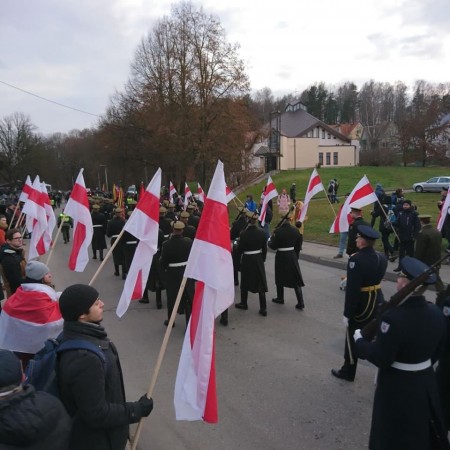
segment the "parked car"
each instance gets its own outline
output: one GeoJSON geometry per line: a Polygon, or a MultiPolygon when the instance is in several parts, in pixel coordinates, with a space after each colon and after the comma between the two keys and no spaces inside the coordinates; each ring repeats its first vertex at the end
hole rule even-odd
{"type": "Polygon", "coordinates": [[[414,191],[419,193],[424,192],[440,192],[443,187],[450,187],[450,176],[441,176],[439,177],[433,177],[426,181],[413,184],[414,191]]]}

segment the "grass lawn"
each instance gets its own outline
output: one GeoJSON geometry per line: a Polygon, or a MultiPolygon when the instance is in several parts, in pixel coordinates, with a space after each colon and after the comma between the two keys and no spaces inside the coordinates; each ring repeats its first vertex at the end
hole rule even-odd
{"type": "MultiPolygon", "coordinates": [[[[416,193],[412,191],[412,184],[418,182],[424,181],[433,176],[450,176],[450,167],[366,167],[322,168],[317,170],[326,190],[329,181],[333,178],[337,179],[339,183],[338,197],[342,198],[345,193],[351,191],[365,174],[375,190],[376,183],[380,183],[387,192],[395,191],[398,187],[412,192],[405,193],[405,198],[410,199],[417,207],[417,212],[432,215],[432,223],[436,224],[438,213],[437,203],[441,198],[441,193],[416,193]]],[[[341,203],[330,205],[324,192],[320,192],[313,199],[308,207],[307,220],[305,224],[304,239],[310,241],[338,246],[339,234],[329,234],[330,227],[341,203]]],[[[309,179],[313,169],[285,171],[273,176],[273,181],[279,194],[284,187],[288,193],[292,183],[296,182],[297,192],[297,198],[303,201],[309,179]]],[[[263,187],[267,180],[251,187],[239,195],[239,199],[244,202],[247,194],[252,194],[254,199],[258,204],[263,187]]],[[[372,206],[370,205],[363,209],[363,217],[370,222],[372,206]]],[[[275,226],[278,222],[280,217],[277,210],[276,202],[274,198],[274,217],[271,225],[275,226]]],[[[230,205],[230,221],[234,220],[237,214],[236,208],[231,201],[230,205]]],[[[379,217],[374,228],[378,230],[379,217]]]]}

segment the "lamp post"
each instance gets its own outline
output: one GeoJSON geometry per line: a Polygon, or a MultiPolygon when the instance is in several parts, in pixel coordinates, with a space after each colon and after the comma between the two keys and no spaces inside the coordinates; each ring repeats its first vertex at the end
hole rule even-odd
{"type": "Polygon", "coordinates": [[[108,180],[107,173],[107,166],[102,164],[100,164],[99,167],[104,167],[105,175],[105,181],[106,187],[106,191],[109,192],[108,180]]]}
{"type": "Polygon", "coordinates": [[[277,163],[273,164],[272,153],[272,149],[276,150],[275,151],[275,159],[278,153],[279,156],[280,149],[281,127],[281,116],[280,111],[276,110],[269,113],[270,130],[269,143],[269,155],[270,153],[269,160],[270,162],[268,166],[268,171],[272,170],[272,168],[276,170],[277,163]],[[272,119],[274,115],[276,119],[275,123],[275,127],[272,126],[272,119]]]}

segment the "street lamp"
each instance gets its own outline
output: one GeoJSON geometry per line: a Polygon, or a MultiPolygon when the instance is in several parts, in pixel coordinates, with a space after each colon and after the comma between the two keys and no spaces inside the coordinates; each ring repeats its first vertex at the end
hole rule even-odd
{"type": "Polygon", "coordinates": [[[99,167],[104,167],[105,175],[105,181],[106,187],[106,191],[109,192],[108,180],[107,175],[107,166],[102,164],[100,164],[99,167]]]}

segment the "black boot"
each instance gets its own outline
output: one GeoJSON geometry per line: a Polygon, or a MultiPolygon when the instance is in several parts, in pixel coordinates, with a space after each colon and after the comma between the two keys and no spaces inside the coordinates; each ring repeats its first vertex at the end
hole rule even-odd
{"type": "Polygon", "coordinates": [[[141,303],[148,304],[149,302],[148,294],[148,290],[146,288],[143,293],[143,295],[141,299],[140,298],[139,303],[141,303]]]}
{"type": "Polygon", "coordinates": [[[100,261],[103,261],[104,259],[103,254],[103,250],[101,250],[99,251],[100,255],[100,261]]]}
{"type": "Polygon", "coordinates": [[[158,287],[157,286],[156,293],[156,303],[157,309],[162,309],[161,291],[162,290],[158,287]]]}
{"type": "Polygon", "coordinates": [[[228,309],[227,309],[223,312],[222,312],[220,320],[220,324],[224,326],[228,326],[228,309]]]}
{"type": "Polygon", "coordinates": [[[246,310],[248,309],[248,303],[247,305],[248,295],[248,291],[246,290],[241,289],[241,302],[236,304],[235,305],[236,308],[246,310]]]}
{"type": "Polygon", "coordinates": [[[119,265],[114,265],[114,270],[115,268],[114,274],[115,276],[119,276],[120,275],[119,270],[119,265]]]}
{"type": "Polygon", "coordinates": [[[259,301],[260,305],[259,314],[266,318],[267,314],[267,305],[265,292],[260,292],[259,295],[259,301]]]}
{"type": "Polygon", "coordinates": [[[296,296],[297,300],[297,304],[295,307],[296,309],[303,310],[305,306],[301,287],[300,286],[296,286],[294,289],[296,296]]]}
{"type": "Polygon", "coordinates": [[[279,304],[284,304],[284,291],[283,286],[276,285],[277,295],[277,297],[273,299],[272,298],[272,302],[279,304]]]}
{"type": "Polygon", "coordinates": [[[95,250],[93,253],[93,259],[97,259],[97,255],[95,250]]]}
{"type": "Polygon", "coordinates": [[[238,273],[240,273],[236,270],[234,270],[234,284],[235,286],[239,286],[239,278],[238,273]]]}

